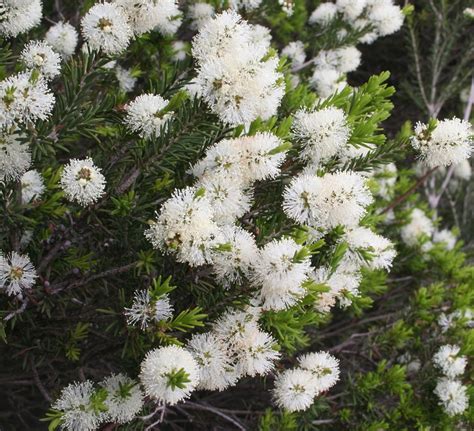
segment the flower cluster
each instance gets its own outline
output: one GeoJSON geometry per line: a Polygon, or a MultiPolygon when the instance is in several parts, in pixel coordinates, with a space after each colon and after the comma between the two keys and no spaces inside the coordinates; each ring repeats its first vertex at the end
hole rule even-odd
{"type": "Polygon", "coordinates": [[[318,395],[326,391],[336,384],[339,379],[339,361],[327,352],[307,353],[298,358],[299,366],[292,369],[286,370],[277,376],[275,383],[275,387],[273,391],[276,404],[280,407],[290,412],[300,411],[305,410],[311,406],[318,395]]]}
{"type": "Polygon", "coordinates": [[[283,75],[277,70],[279,61],[278,57],[269,54],[270,36],[267,28],[251,25],[241,19],[239,15],[232,11],[225,11],[212,19],[207,20],[193,40],[192,47],[192,53],[197,65],[197,75],[189,89],[193,93],[203,98],[224,123],[232,125],[249,124],[258,117],[265,120],[276,114],[277,109],[284,94],[283,75]]]}
{"type": "Polygon", "coordinates": [[[25,33],[40,23],[42,16],[42,0],[3,0],[0,6],[0,34],[6,37],[15,37],[22,33],[25,33]]]}
{"type": "Polygon", "coordinates": [[[4,289],[7,295],[22,298],[25,290],[31,289],[35,282],[37,277],[36,271],[28,256],[19,254],[14,251],[4,256],[0,252],[0,289],[4,289]]]}

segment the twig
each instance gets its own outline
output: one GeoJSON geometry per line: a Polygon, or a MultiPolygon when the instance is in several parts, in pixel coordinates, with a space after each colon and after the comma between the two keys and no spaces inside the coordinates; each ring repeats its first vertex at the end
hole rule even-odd
{"type": "Polygon", "coordinates": [[[39,375],[35,365],[34,362],[33,358],[31,357],[30,361],[30,365],[33,373],[33,377],[36,385],[38,389],[48,403],[51,403],[52,399],[47,390],[46,390],[39,377],[39,375]]]}
{"type": "Polygon", "coordinates": [[[8,314],[4,319],[4,321],[7,321],[11,319],[17,315],[23,313],[27,306],[29,301],[28,302],[28,298],[25,298],[22,302],[22,304],[20,308],[8,314]]]}
{"type": "Polygon", "coordinates": [[[182,405],[183,408],[189,407],[188,408],[207,411],[211,412],[225,419],[236,426],[239,430],[244,431],[246,431],[246,429],[240,422],[228,415],[224,413],[220,410],[211,406],[196,403],[189,401],[182,405]]]}

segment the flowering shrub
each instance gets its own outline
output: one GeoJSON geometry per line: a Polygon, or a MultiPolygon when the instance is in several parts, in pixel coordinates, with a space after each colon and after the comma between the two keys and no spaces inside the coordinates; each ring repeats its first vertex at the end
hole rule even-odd
{"type": "Polygon", "coordinates": [[[311,1],[246,0],[191,2],[168,0],[51,1],[5,0],[0,7],[0,180],[0,308],[2,429],[125,430],[182,429],[337,430],[467,429],[473,420],[471,374],[474,274],[471,258],[471,153],[473,145],[471,110],[474,102],[472,9],[463,0],[450,7],[444,0],[401,7],[391,0],[311,1]],[[406,80],[396,76],[400,66],[391,58],[396,75],[380,71],[378,53],[404,33],[413,59],[406,80]],[[364,69],[363,58],[377,73],[364,69]],[[434,54],[426,61],[425,48],[434,54]],[[398,97],[393,84],[402,87],[398,97]]]}

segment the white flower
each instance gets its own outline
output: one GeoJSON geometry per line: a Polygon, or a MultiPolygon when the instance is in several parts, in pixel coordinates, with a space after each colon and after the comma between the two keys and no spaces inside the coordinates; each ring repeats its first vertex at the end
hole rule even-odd
{"type": "Polygon", "coordinates": [[[447,377],[452,379],[463,374],[465,370],[467,363],[466,356],[459,356],[460,347],[456,345],[442,345],[433,357],[433,362],[447,377]]]}
{"type": "Polygon", "coordinates": [[[7,37],[15,37],[22,33],[26,32],[40,23],[42,16],[42,4],[41,0],[28,0],[23,2],[3,1],[0,7],[1,18],[0,21],[0,33],[7,37]]]}
{"type": "Polygon", "coordinates": [[[366,207],[371,203],[373,199],[366,185],[363,177],[359,173],[348,171],[342,171],[333,173],[328,173],[321,177],[317,177],[313,175],[301,175],[295,178],[285,190],[284,195],[283,209],[288,216],[299,223],[329,230],[339,225],[348,226],[355,226],[366,212],[366,207]]]}
{"type": "Polygon", "coordinates": [[[0,288],[5,290],[8,295],[13,296],[22,297],[23,290],[31,289],[35,282],[37,277],[36,271],[28,256],[19,254],[15,252],[12,252],[5,256],[0,254],[0,288]]]}
{"type": "Polygon", "coordinates": [[[213,6],[210,4],[202,2],[198,2],[190,5],[189,4],[187,17],[191,20],[191,29],[198,30],[204,26],[209,19],[213,17],[215,12],[213,6]]]}
{"type": "Polygon", "coordinates": [[[4,135],[0,134],[0,181],[7,181],[16,180],[22,176],[27,170],[31,164],[31,153],[28,144],[21,141],[18,135],[4,135]]]}
{"type": "Polygon", "coordinates": [[[450,230],[446,229],[443,229],[439,231],[435,231],[433,235],[433,242],[436,243],[443,243],[447,251],[448,250],[453,250],[456,244],[457,239],[456,237],[450,230]]]}
{"type": "Polygon", "coordinates": [[[301,142],[302,148],[300,155],[302,159],[315,165],[336,155],[348,142],[350,135],[350,128],[347,123],[347,118],[343,110],[333,107],[328,107],[322,109],[309,112],[305,110],[300,110],[296,112],[293,124],[293,133],[297,139],[301,142]]]}
{"type": "Polygon", "coordinates": [[[472,175],[472,170],[470,162],[468,159],[466,159],[454,165],[454,169],[453,174],[456,179],[462,180],[466,181],[470,179],[472,175]]]}
{"type": "Polygon", "coordinates": [[[260,288],[260,296],[264,309],[268,309],[279,310],[284,309],[294,304],[305,295],[306,291],[302,283],[307,279],[311,264],[309,256],[299,257],[302,247],[296,243],[291,239],[285,239],[275,240],[265,245],[259,254],[259,258],[253,262],[253,267],[252,280],[254,285],[260,288]]]}
{"type": "Polygon", "coordinates": [[[173,35],[181,23],[181,16],[177,4],[175,0],[114,0],[111,2],[120,7],[127,18],[130,26],[137,36],[152,30],[157,30],[164,35],[173,35]]]}
{"type": "Polygon", "coordinates": [[[88,381],[77,383],[72,383],[63,389],[59,397],[52,405],[53,409],[61,411],[62,414],[61,419],[62,427],[70,431],[93,431],[97,429],[106,416],[102,413],[95,410],[92,404],[92,398],[95,392],[92,381],[88,381]]]}
{"type": "Polygon", "coordinates": [[[398,6],[393,5],[392,0],[368,0],[367,2],[369,6],[368,11],[368,20],[376,29],[376,33],[381,36],[384,36],[392,34],[399,30],[403,24],[404,20],[404,14],[398,6]]]}
{"type": "Polygon", "coordinates": [[[104,403],[107,408],[107,419],[113,422],[122,424],[131,421],[139,412],[143,406],[143,394],[137,382],[125,375],[121,374],[113,374],[105,378],[101,384],[107,391],[107,397],[104,403]]]}
{"type": "Polygon", "coordinates": [[[361,58],[361,53],[355,46],[347,46],[331,50],[321,50],[315,58],[313,59],[316,69],[323,69],[321,70],[333,69],[342,74],[356,70],[360,64],[361,58]]]}
{"type": "Polygon", "coordinates": [[[91,50],[101,50],[106,54],[110,55],[119,54],[126,49],[132,36],[132,31],[121,8],[111,3],[97,3],[86,14],[81,21],[82,33],[91,50]]]}
{"type": "Polygon", "coordinates": [[[344,238],[350,246],[344,258],[359,266],[361,265],[369,267],[371,269],[389,269],[392,265],[393,260],[396,256],[396,252],[393,243],[384,237],[375,233],[367,228],[358,226],[350,229],[345,233],[344,238]],[[370,258],[368,262],[359,254],[364,251],[369,252],[370,258]]]}
{"type": "Polygon", "coordinates": [[[216,250],[213,257],[213,267],[217,280],[225,286],[227,286],[235,282],[241,283],[242,276],[248,277],[252,266],[258,256],[258,250],[253,235],[237,226],[224,226],[222,230],[222,238],[223,244],[229,245],[229,249],[216,250]]]}
{"type": "Polygon", "coordinates": [[[9,77],[0,82],[0,127],[9,127],[18,124],[22,124],[39,120],[46,120],[51,113],[53,108],[55,99],[42,78],[34,79],[29,72],[24,72],[9,77]]]}
{"type": "Polygon", "coordinates": [[[469,309],[464,310],[457,310],[447,315],[442,312],[438,318],[438,324],[441,328],[441,331],[444,333],[454,326],[459,323],[459,320],[465,320],[465,326],[470,328],[474,327],[473,312],[469,309]]]}
{"type": "Polygon", "coordinates": [[[474,8],[470,7],[472,8],[465,8],[463,11],[463,15],[468,18],[473,19],[474,19],[474,8]]]}
{"type": "Polygon", "coordinates": [[[62,172],[60,180],[60,184],[66,196],[70,201],[74,201],[83,206],[86,206],[96,202],[104,193],[106,183],[104,177],[101,173],[100,168],[96,167],[91,157],[83,160],[71,159],[62,172]]]}
{"type": "Polygon", "coordinates": [[[375,177],[377,181],[378,188],[376,194],[386,200],[390,200],[393,194],[393,189],[396,183],[397,179],[397,167],[393,162],[388,164],[384,165],[379,168],[375,170],[375,177]]]}
{"type": "Polygon", "coordinates": [[[348,21],[348,22],[352,22],[356,20],[362,13],[366,5],[366,0],[337,0],[336,5],[339,12],[343,14],[344,19],[348,21]]]}
{"type": "Polygon", "coordinates": [[[118,65],[115,69],[115,74],[117,79],[119,83],[120,89],[124,92],[132,92],[136,84],[137,79],[132,74],[132,69],[126,69],[118,65]]]}
{"type": "Polygon", "coordinates": [[[133,302],[131,308],[126,308],[124,313],[127,319],[127,324],[133,326],[139,323],[142,330],[146,329],[151,321],[156,321],[156,322],[169,320],[173,315],[174,308],[170,303],[170,299],[168,294],[164,294],[158,298],[151,298],[149,290],[139,290],[134,293],[133,302]]]}
{"type": "Polygon", "coordinates": [[[434,392],[440,400],[440,403],[446,411],[449,416],[454,416],[463,413],[469,406],[469,400],[467,392],[467,387],[457,380],[452,380],[444,377],[439,379],[434,392]]]}
{"type": "Polygon", "coordinates": [[[333,3],[328,2],[324,2],[319,5],[312,13],[309,19],[309,24],[318,24],[323,26],[327,26],[331,21],[333,21],[337,14],[337,6],[333,3]]]}
{"type": "Polygon", "coordinates": [[[438,122],[434,130],[430,132],[426,124],[418,123],[415,128],[415,134],[412,138],[412,144],[414,148],[420,152],[420,157],[427,166],[431,168],[438,166],[447,166],[460,163],[464,160],[469,158],[472,150],[472,136],[471,126],[469,122],[456,118],[443,120],[438,122]]]}
{"type": "Polygon", "coordinates": [[[169,101],[163,98],[159,95],[149,94],[143,94],[134,99],[126,108],[127,114],[124,120],[129,129],[137,133],[142,137],[149,140],[155,136],[160,136],[162,129],[165,129],[169,120],[173,117],[173,112],[163,112],[164,108],[168,105],[169,101]]]}
{"type": "Polygon", "coordinates": [[[336,384],[339,379],[340,370],[339,369],[339,361],[333,356],[326,352],[321,351],[316,353],[315,352],[302,355],[297,359],[301,368],[311,372],[315,383],[315,387],[317,394],[318,394],[327,390],[336,384]]]}
{"type": "Polygon", "coordinates": [[[303,41],[296,40],[298,41],[293,41],[283,48],[280,55],[286,56],[290,59],[293,67],[295,68],[301,66],[305,62],[306,56],[304,45],[303,41]]]}
{"type": "Polygon", "coordinates": [[[185,60],[187,56],[188,49],[188,45],[185,41],[177,40],[172,42],[173,56],[173,60],[176,62],[180,62],[185,60]]]}
{"type": "Polygon", "coordinates": [[[141,365],[140,379],[147,395],[161,403],[166,404],[173,405],[182,400],[189,397],[199,383],[199,366],[191,353],[179,346],[172,345],[170,346],[157,348],[152,350],[147,353],[141,365]]]}
{"type": "Polygon", "coordinates": [[[229,3],[230,3],[230,7],[234,9],[241,9],[252,10],[258,8],[262,2],[262,0],[230,0],[229,3]]]}
{"type": "Polygon", "coordinates": [[[38,41],[30,41],[24,48],[21,53],[20,58],[23,63],[28,70],[36,70],[47,79],[52,79],[60,73],[60,68],[61,58],[46,42],[38,41]]]}
{"type": "Polygon", "coordinates": [[[200,334],[195,334],[188,343],[187,348],[191,353],[199,366],[199,383],[196,389],[217,390],[221,391],[235,384],[239,376],[235,368],[236,366],[233,360],[229,355],[226,344],[221,340],[212,332],[200,334]]]}
{"type": "Polygon", "coordinates": [[[317,391],[314,383],[313,374],[309,371],[297,368],[295,369],[287,370],[277,376],[273,393],[276,403],[279,407],[291,412],[306,410],[308,408],[313,404],[317,391]]]}
{"type": "Polygon", "coordinates": [[[78,34],[75,28],[71,24],[63,22],[58,22],[49,29],[45,36],[45,40],[53,47],[53,49],[62,55],[66,58],[74,54],[78,41],[78,34]]]}
{"type": "Polygon", "coordinates": [[[325,67],[327,68],[315,68],[313,74],[310,79],[310,84],[315,88],[317,92],[320,97],[324,98],[328,97],[335,92],[344,88],[346,84],[343,80],[340,72],[333,68],[325,67]]]}
{"type": "Polygon", "coordinates": [[[238,14],[232,11],[225,11],[212,19],[209,19],[192,41],[192,52],[197,65],[197,75],[193,83],[194,91],[207,102],[213,112],[217,114],[223,122],[232,125],[242,124],[247,125],[258,117],[265,120],[276,114],[277,109],[284,94],[283,75],[277,71],[278,59],[275,55],[262,60],[269,49],[268,40],[268,32],[263,32],[260,27],[252,26],[242,20],[238,14]]]}
{"type": "Polygon", "coordinates": [[[213,248],[222,242],[219,228],[214,219],[214,210],[203,189],[188,187],[184,189],[175,191],[172,197],[164,203],[156,220],[144,234],[155,248],[159,248],[162,252],[175,254],[178,262],[187,262],[192,266],[197,266],[212,262],[213,248]]]}
{"type": "Polygon", "coordinates": [[[432,222],[421,209],[416,208],[412,210],[410,216],[410,220],[408,224],[404,225],[401,229],[401,237],[403,241],[407,245],[412,247],[418,245],[420,240],[423,236],[427,237],[431,237],[434,231],[434,227],[432,222]]]}
{"type": "Polygon", "coordinates": [[[44,182],[42,176],[37,170],[32,170],[25,172],[20,179],[21,183],[21,196],[23,204],[27,204],[33,200],[39,199],[45,190],[44,182]]]}

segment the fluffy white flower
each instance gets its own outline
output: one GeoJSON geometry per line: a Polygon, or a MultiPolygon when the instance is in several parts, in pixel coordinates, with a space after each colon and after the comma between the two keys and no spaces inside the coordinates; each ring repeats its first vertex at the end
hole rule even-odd
{"type": "Polygon", "coordinates": [[[456,179],[462,180],[466,181],[470,179],[472,175],[472,170],[470,162],[468,159],[466,159],[456,164],[455,163],[453,174],[456,179]]]}
{"type": "Polygon", "coordinates": [[[343,257],[358,266],[362,265],[367,266],[372,269],[389,269],[392,265],[393,260],[396,256],[396,252],[393,244],[391,241],[367,228],[358,226],[350,229],[345,233],[344,238],[349,245],[349,249],[343,257]],[[369,252],[370,259],[367,263],[360,254],[362,252],[369,252]]]}
{"type": "Polygon", "coordinates": [[[474,327],[474,319],[473,321],[474,314],[470,308],[465,310],[457,310],[447,315],[445,313],[441,313],[438,318],[438,324],[441,328],[441,332],[442,330],[443,334],[460,322],[458,320],[465,321],[465,326],[470,328],[474,327]]]}
{"type": "Polygon", "coordinates": [[[333,69],[342,74],[356,70],[360,64],[361,58],[361,53],[355,46],[347,46],[331,50],[321,50],[315,58],[313,59],[316,69],[329,70],[333,69]]]}
{"type": "Polygon", "coordinates": [[[39,120],[46,120],[51,113],[54,105],[55,98],[48,88],[44,79],[40,78],[34,79],[29,72],[23,72],[9,77],[0,82],[0,127],[9,127],[18,124],[22,124],[39,120]]]}
{"type": "Polygon", "coordinates": [[[173,56],[173,60],[176,62],[180,62],[185,60],[187,56],[188,49],[188,45],[187,43],[180,40],[177,40],[172,42],[173,56]]]}
{"type": "Polygon", "coordinates": [[[43,193],[45,189],[43,178],[39,172],[35,170],[31,170],[24,173],[20,179],[21,183],[21,193],[22,203],[26,204],[32,201],[40,198],[43,193]]]}
{"type": "Polygon", "coordinates": [[[326,352],[320,351],[322,352],[315,352],[302,355],[298,359],[299,364],[302,369],[309,371],[313,374],[313,378],[315,382],[316,390],[317,394],[318,394],[327,390],[336,384],[339,379],[340,370],[339,369],[339,361],[333,356],[326,352]]]}
{"type": "Polygon", "coordinates": [[[325,229],[331,229],[339,225],[348,226],[355,226],[366,212],[366,208],[373,200],[362,176],[356,172],[343,171],[332,173],[328,173],[321,177],[317,177],[313,175],[301,175],[295,178],[285,190],[284,195],[283,209],[288,216],[299,223],[325,229]]]}
{"type": "Polygon", "coordinates": [[[191,353],[179,346],[172,345],[170,346],[157,348],[152,350],[147,353],[141,365],[140,380],[144,388],[147,395],[161,403],[166,404],[173,405],[182,400],[189,397],[196,388],[199,383],[199,366],[191,353]]]}
{"type": "Polygon", "coordinates": [[[181,15],[175,0],[112,0],[114,4],[120,7],[127,18],[130,26],[137,36],[155,29],[165,35],[170,35],[174,33],[181,23],[181,15]]]}
{"type": "Polygon", "coordinates": [[[433,356],[433,362],[447,377],[452,379],[463,374],[465,370],[467,363],[466,356],[459,356],[460,347],[456,345],[442,345],[439,349],[433,356]]]}
{"type": "Polygon", "coordinates": [[[397,179],[397,168],[394,163],[390,163],[375,170],[375,179],[377,180],[378,188],[376,194],[386,200],[390,200],[393,194],[393,189],[396,183],[397,179]]]}
{"type": "Polygon", "coordinates": [[[287,370],[277,376],[273,393],[276,404],[280,407],[290,412],[301,411],[305,410],[313,404],[317,391],[314,383],[313,374],[309,371],[298,368],[287,370]]]}
{"type": "Polygon", "coordinates": [[[4,135],[0,134],[0,181],[7,181],[16,180],[22,176],[27,170],[31,164],[31,153],[28,144],[21,141],[19,135],[4,135]]]}
{"type": "Polygon", "coordinates": [[[368,19],[371,24],[375,26],[377,35],[384,36],[392,34],[399,30],[403,24],[404,20],[404,14],[398,6],[393,5],[392,0],[368,0],[368,19]]]}
{"type": "Polygon", "coordinates": [[[95,410],[92,404],[92,398],[95,392],[92,381],[88,381],[77,383],[72,383],[63,389],[59,397],[52,405],[53,409],[61,411],[62,426],[69,431],[93,431],[97,429],[106,416],[102,413],[95,410]]]}
{"type": "Polygon", "coordinates": [[[0,7],[0,12],[1,16],[0,23],[0,33],[7,37],[15,37],[22,33],[26,32],[40,23],[42,16],[42,4],[41,0],[27,0],[21,2],[3,1],[0,7]]]}
{"type": "Polygon", "coordinates": [[[366,0],[336,0],[336,6],[339,12],[343,14],[344,19],[350,22],[354,21],[361,15],[363,11],[366,6],[366,0]]]}
{"type": "Polygon", "coordinates": [[[339,71],[333,68],[315,68],[313,74],[310,79],[310,84],[313,86],[320,97],[324,98],[328,97],[335,92],[345,87],[346,83],[342,79],[341,75],[339,71]]]}
{"type": "Polygon", "coordinates": [[[66,196],[70,201],[74,201],[83,206],[89,205],[97,201],[104,193],[106,183],[104,177],[101,173],[100,168],[96,167],[91,157],[81,160],[75,159],[71,159],[62,172],[60,180],[60,184],[66,196]]]}
{"type": "Polygon", "coordinates": [[[280,55],[286,56],[290,59],[293,67],[299,67],[305,62],[306,56],[304,45],[303,41],[296,40],[298,41],[293,41],[283,48],[280,55]]]}
{"type": "Polygon", "coordinates": [[[161,113],[168,104],[170,102],[159,95],[149,94],[143,94],[134,99],[126,108],[127,114],[124,120],[126,125],[134,132],[139,133],[140,136],[146,139],[150,139],[156,136],[160,136],[162,128],[165,128],[168,122],[173,117],[173,112],[161,113]]]}
{"type": "Polygon", "coordinates": [[[143,394],[137,382],[125,375],[121,374],[113,374],[105,378],[100,385],[107,390],[107,397],[104,403],[108,409],[107,412],[108,420],[113,422],[122,424],[131,421],[139,412],[143,406],[143,394]]]}
{"type": "Polygon", "coordinates": [[[318,24],[324,26],[328,25],[332,21],[333,21],[337,14],[337,6],[333,3],[328,2],[324,2],[319,5],[312,13],[309,19],[309,24],[318,24]]]}
{"type": "Polygon", "coordinates": [[[19,254],[15,252],[12,252],[5,256],[0,254],[0,288],[5,290],[8,295],[22,297],[22,292],[27,289],[31,289],[35,282],[37,277],[36,271],[28,256],[19,254]]]}
{"type": "Polygon", "coordinates": [[[448,250],[453,250],[456,244],[457,239],[456,237],[450,230],[446,229],[443,229],[438,231],[438,230],[434,232],[433,237],[433,242],[436,243],[443,243],[447,251],[448,250]]]}
{"type": "Polygon", "coordinates": [[[127,319],[127,324],[132,326],[139,324],[142,330],[145,330],[152,321],[158,322],[168,320],[173,316],[174,309],[170,302],[169,294],[165,294],[155,299],[150,296],[150,292],[147,290],[139,290],[134,293],[134,297],[132,305],[130,308],[125,308],[124,313],[127,319]]]}
{"type": "Polygon", "coordinates": [[[243,124],[247,125],[259,116],[264,120],[275,114],[284,94],[283,75],[277,71],[278,63],[278,58],[274,56],[262,60],[268,50],[268,32],[264,33],[261,28],[249,25],[234,11],[225,11],[212,19],[208,20],[193,40],[192,47],[193,56],[197,64],[197,75],[194,81],[195,92],[201,96],[224,123],[234,125],[243,124]]]}
{"type": "Polygon", "coordinates": [[[132,36],[132,31],[127,21],[127,17],[121,8],[111,3],[97,3],[86,14],[81,21],[82,33],[87,43],[92,50],[101,50],[106,54],[110,55],[119,54],[127,48],[132,36]]]}
{"type": "Polygon", "coordinates": [[[38,41],[30,41],[21,52],[20,59],[28,70],[36,70],[47,79],[51,79],[58,75],[60,71],[61,58],[46,42],[38,41]]]}
{"type": "Polygon", "coordinates": [[[206,24],[209,19],[213,17],[215,12],[213,6],[210,4],[202,2],[198,2],[190,5],[189,4],[187,17],[191,20],[191,29],[195,30],[199,30],[201,28],[206,24]]]}
{"type": "Polygon", "coordinates": [[[412,144],[414,148],[420,152],[420,157],[427,166],[431,168],[438,166],[446,166],[460,163],[464,160],[469,158],[472,150],[472,136],[471,126],[469,122],[456,118],[439,121],[434,129],[430,132],[426,124],[418,123],[415,128],[415,134],[412,138],[412,144]]]}
{"type": "Polygon", "coordinates": [[[343,110],[333,107],[329,107],[312,111],[300,110],[296,112],[293,124],[293,135],[301,142],[302,148],[300,155],[302,159],[315,165],[336,155],[342,147],[346,145],[350,136],[350,128],[347,123],[347,118],[343,110]]]}
{"type": "Polygon", "coordinates": [[[213,267],[217,280],[225,286],[242,280],[242,276],[248,277],[252,266],[258,256],[258,250],[254,236],[250,233],[237,226],[224,226],[222,229],[222,238],[223,244],[229,245],[229,249],[217,250],[213,257],[213,267]]]}
{"type": "Polygon", "coordinates": [[[252,10],[258,8],[262,2],[262,0],[230,0],[229,3],[231,8],[236,9],[241,9],[252,10]]]}
{"type": "Polygon", "coordinates": [[[199,366],[199,383],[196,389],[215,390],[223,391],[226,388],[235,384],[239,376],[235,368],[235,363],[229,355],[226,344],[212,332],[200,334],[195,334],[188,343],[187,348],[191,353],[199,366]]]}
{"type": "Polygon", "coordinates": [[[132,74],[132,69],[126,69],[118,65],[115,69],[115,74],[117,79],[119,83],[120,89],[125,92],[132,92],[136,84],[137,79],[132,74]]]}
{"type": "Polygon", "coordinates": [[[454,416],[463,413],[469,406],[469,400],[467,392],[467,387],[457,380],[451,380],[444,377],[439,379],[434,392],[438,397],[441,404],[449,416],[454,416]]]}
{"type": "Polygon", "coordinates": [[[45,35],[45,39],[52,48],[66,58],[74,54],[78,41],[78,34],[75,28],[71,24],[63,22],[59,22],[52,26],[45,35]]]}
{"type": "Polygon", "coordinates": [[[275,240],[265,245],[259,254],[259,258],[253,262],[253,269],[252,278],[254,285],[260,287],[260,296],[264,309],[268,309],[279,310],[284,309],[296,303],[299,299],[305,295],[306,291],[303,286],[303,282],[307,279],[311,264],[309,256],[299,257],[302,247],[296,243],[291,239],[285,239],[275,240]]]}
{"type": "Polygon", "coordinates": [[[212,262],[213,248],[221,243],[220,229],[214,219],[214,210],[203,189],[188,187],[182,190],[175,191],[172,197],[165,202],[162,207],[157,219],[145,233],[145,235],[155,248],[159,248],[162,252],[175,254],[178,262],[187,262],[193,266],[197,266],[212,262]]]}
{"type": "Polygon", "coordinates": [[[401,229],[401,238],[405,244],[412,247],[418,244],[422,236],[431,237],[434,231],[434,227],[432,222],[421,209],[416,208],[412,210],[410,216],[410,220],[408,224],[404,225],[401,229]]]}

